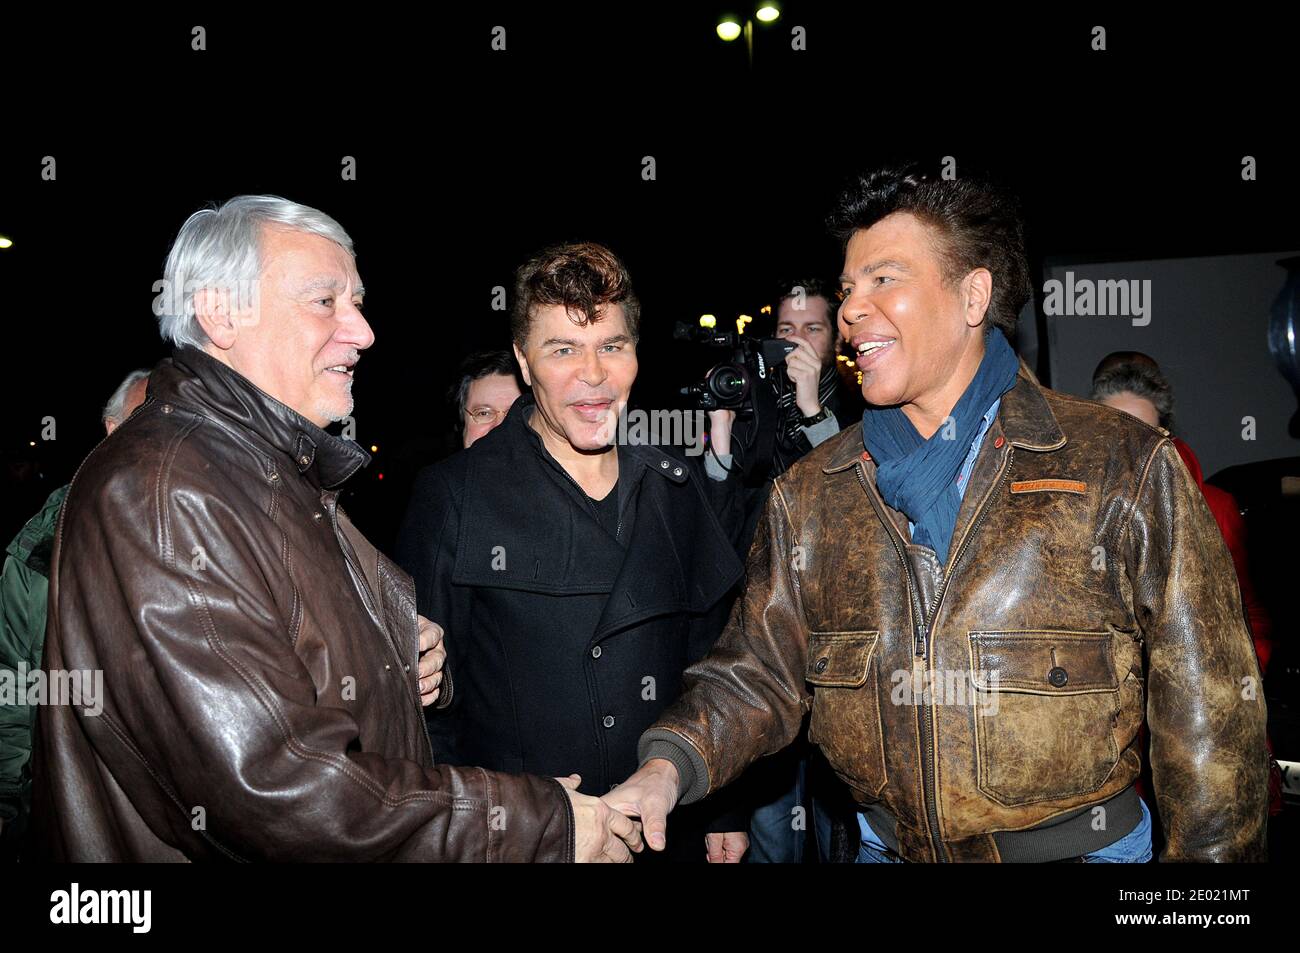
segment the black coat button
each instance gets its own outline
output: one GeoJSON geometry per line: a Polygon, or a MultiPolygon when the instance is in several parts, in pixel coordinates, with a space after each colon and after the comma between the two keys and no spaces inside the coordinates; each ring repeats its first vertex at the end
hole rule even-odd
{"type": "Polygon", "coordinates": [[[614,726],[615,720],[614,716],[610,715],[606,715],[604,718],[602,723],[605,728],[610,728],[614,726]]]}
{"type": "Polygon", "coordinates": [[[591,656],[594,658],[600,658],[602,654],[602,647],[598,645],[593,647],[591,651],[591,656]]]}
{"type": "Polygon", "coordinates": [[[815,671],[820,674],[824,672],[828,666],[828,657],[822,657],[815,663],[815,671]]]}
{"type": "Polygon", "coordinates": [[[1058,666],[1052,668],[1048,674],[1048,682],[1055,687],[1062,687],[1068,682],[1068,675],[1065,669],[1058,666]]]}

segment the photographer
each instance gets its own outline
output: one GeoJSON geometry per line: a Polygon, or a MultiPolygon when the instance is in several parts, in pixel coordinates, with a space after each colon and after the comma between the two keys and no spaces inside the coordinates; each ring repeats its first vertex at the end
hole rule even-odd
{"type": "MultiPolygon", "coordinates": [[[[775,479],[809,451],[861,418],[862,404],[844,391],[836,364],[839,340],[837,324],[838,295],[826,282],[811,278],[781,282],[773,306],[776,338],[796,345],[770,378],[776,406],[775,435],[769,467],[755,461],[761,484],[749,489],[746,508],[745,551],[775,479]]],[[[823,758],[808,745],[804,731],[788,748],[750,769],[756,805],[751,818],[749,862],[800,863],[805,857],[807,831],[803,819],[812,816],[818,860],[830,862],[837,827],[844,841],[854,813],[841,783],[831,774],[823,758]]],[[[734,443],[744,442],[747,435],[744,423],[737,427],[734,443]]],[[[722,463],[731,465],[730,457],[722,457],[722,463]]]]}
{"type": "Polygon", "coordinates": [[[774,479],[805,454],[859,418],[862,408],[844,395],[836,362],[839,341],[835,318],[838,307],[838,296],[826,284],[816,278],[783,283],[774,310],[776,320],[775,337],[797,344],[773,378],[779,411],[776,450],[767,479],[774,479]]]}

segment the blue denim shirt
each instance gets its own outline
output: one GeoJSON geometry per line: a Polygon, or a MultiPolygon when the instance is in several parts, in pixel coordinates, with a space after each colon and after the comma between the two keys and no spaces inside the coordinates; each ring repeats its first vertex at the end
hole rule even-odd
{"type": "MultiPolygon", "coordinates": [[[[1142,803],[1142,821],[1127,835],[1098,851],[1085,855],[1088,862],[1139,862],[1150,858],[1151,850],[1151,826],[1147,806],[1142,803]]],[[[980,426],[957,478],[958,491],[964,496],[971,472],[983,440],[1000,407],[1000,397],[991,406],[982,419],[980,426]]],[[[885,846],[868,824],[864,815],[859,812],[858,817],[862,846],[872,853],[886,850],[885,846]]],[[[909,520],[909,532],[914,532],[914,523],[909,520]]]]}

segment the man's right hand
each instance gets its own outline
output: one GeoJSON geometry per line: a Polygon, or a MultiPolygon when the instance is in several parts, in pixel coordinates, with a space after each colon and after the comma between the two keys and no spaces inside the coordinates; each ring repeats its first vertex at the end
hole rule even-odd
{"type": "Polygon", "coordinates": [[[627,780],[602,797],[613,809],[623,814],[640,817],[645,835],[645,839],[652,849],[662,851],[666,845],[666,822],[668,813],[675,807],[678,797],[679,775],[676,766],[666,759],[655,758],[648,761],[627,780]]]}
{"type": "Polygon", "coordinates": [[[575,774],[557,780],[566,790],[571,801],[575,820],[575,863],[628,863],[632,861],[632,852],[640,853],[643,849],[640,824],[614,809],[600,798],[578,793],[581,777],[575,774]]]}

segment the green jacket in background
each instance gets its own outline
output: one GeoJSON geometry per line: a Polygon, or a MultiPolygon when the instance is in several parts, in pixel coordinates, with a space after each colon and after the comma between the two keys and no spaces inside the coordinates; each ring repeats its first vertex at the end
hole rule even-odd
{"type": "MultiPolygon", "coordinates": [[[[39,512],[29,520],[8,547],[0,577],[0,671],[9,671],[19,692],[26,686],[17,682],[17,668],[23,662],[28,672],[40,668],[45,634],[49,568],[60,508],[69,489],[66,484],[52,492],[39,512]]],[[[30,802],[31,773],[29,763],[36,710],[25,704],[9,704],[6,698],[0,704],[0,817],[4,824],[4,840],[10,842],[25,829],[30,802]]]]}

